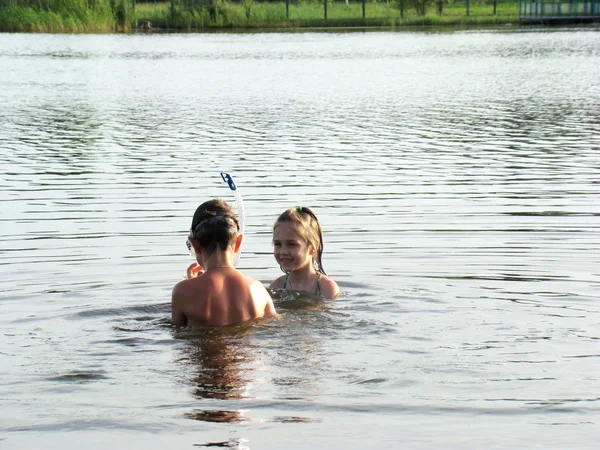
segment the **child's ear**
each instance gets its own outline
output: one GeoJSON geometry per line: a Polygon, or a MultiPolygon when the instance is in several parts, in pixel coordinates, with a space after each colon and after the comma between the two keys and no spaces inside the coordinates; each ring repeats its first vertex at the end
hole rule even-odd
{"type": "Polygon", "coordinates": [[[241,246],[243,238],[243,235],[239,234],[236,239],[235,245],[234,248],[234,253],[237,253],[239,250],[241,246]]]}
{"type": "Polygon", "coordinates": [[[192,246],[192,249],[193,247],[195,253],[201,253],[201,249],[197,240],[193,238],[188,238],[188,239],[192,246]]]}

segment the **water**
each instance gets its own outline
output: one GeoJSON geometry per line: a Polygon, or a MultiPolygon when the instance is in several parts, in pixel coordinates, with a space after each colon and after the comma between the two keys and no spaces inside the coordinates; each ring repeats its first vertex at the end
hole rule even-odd
{"type": "Polygon", "coordinates": [[[600,216],[600,35],[595,30],[414,32],[127,35],[0,35],[1,266],[0,437],[5,448],[183,448],[220,446],[240,449],[487,448],[592,448],[600,437],[599,360],[600,216]],[[281,274],[271,254],[270,229],[278,213],[293,205],[312,206],[325,226],[324,267],[345,292],[342,300],[322,301],[274,295],[282,320],[216,330],[173,330],[170,324],[170,291],[191,261],[184,245],[192,213],[199,202],[215,196],[234,201],[218,174],[222,169],[233,173],[246,202],[248,237],[239,268],[267,284],[281,274]]]}

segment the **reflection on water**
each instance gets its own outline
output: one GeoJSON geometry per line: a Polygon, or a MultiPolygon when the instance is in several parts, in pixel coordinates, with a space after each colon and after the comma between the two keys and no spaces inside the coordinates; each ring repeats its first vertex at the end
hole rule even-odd
{"type": "MultiPolygon", "coordinates": [[[[225,399],[239,399],[245,397],[245,384],[251,380],[242,371],[241,366],[250,364],[251,351],[248,347],[249,341],[242,339],[250,331],[240,328],[236,330],[229,329],[223,330],[189,330],[184,334],[180,333],[175,337],[186,340],[186,347],[182,350],[183,356],[177,361],[192,366],[191,370],[194,374],[190,381],[195,386],[194,395],[200,398],[225,399]]],[[[191,369],[187,369],[188,374],[191,369]]]]}
{"type": "Polygon", "coordinates": [[[201,447],[215,447],[234,448],[240,450],[248,450],[250,447],[247,446],[247,439],[233,439],[228,441],[222,442],[211,442],[204,444],[197,444],[194,446],[201,447]]]}
{"type": "Polygon", "coordinates": [[[211,410],[194,410],[193,412],[185,414],[184,417],[195,420],[201,421],[221,423],[232,423],[246,421],[250,419],[244,417],[240,411],[211,410]]]}
{"type": "Polygon", "coordinates": [[[2,400],[0,436],[11,448],[66,447],[84,440],[88,449],[106,448],[106,429],[125,446],[261,448],[371,448],[378,446],[421,448],[522,447],[526,441],[548,448],[594,448],[598,437],[598,291],[600,287],[598,175],[600,143],[600,36],[595,30],[516,31],[123,35],[0,35],[0,152],[2,159],[0,232],[2,328],[0,354],[2,400]],[[291,292],[271,292],[282,318],[219,330],[172,329],[170,322],[170,291],[190,262],[184,244],[190,217],[198,204],[211,196],[234,200],[218,175],[223,169],[233,174],[245,200],[247,237],[240,269],[268,284],[280,274],[272,255],[271,228],[278,214],[293,205],[311,205],[324,225],[324,265],[345,295],[327,302],[291,292]]]}
{"type": "MultiPolygon", "coordinates": [[[[215,408],[221,405],[230,407],[233,401],[256,399],[253,388],[257,384],[265,383],[267,379],[281,391],[280,397],[287,400],[299,400],[320,395],[319,379],[325,360],[319,357],[321,333],[327,333],[323,316],[307,316],[308,312],[318,309],[318,303],[324,304],[323,300],[297,293],[280,291],[275,293],[274,302],[280,312],[287,311],[279,320],[259,321],[244,325],[221,328],[184,328],[175,330],[174,337],[185,345],[179,349],[176,361],[180,366],[181,373],[186,379],[185,383],[191,386],[193,394],[200,402],[199,407],[211,399],[209,410],[197,407],[183,415],[194,420],[213,422],[240,422],[258,420],[238,410],[215,408]],[[264,366],[264,354],[274,344],[276,353],[275,360],[270,363],[282,367],[289,366],[289,373],[294,375],[276,376],[269,367],[264,366]],[[267,344],[270,339],[276,340],[273,344],[267,344]],[[283,329],[285,336],[281,336],[283,329]]],[[[277,416],[268,420],[272,422],[290,423],[297,422],[320,422],[320,418],[293,416],[277,416]]]]}

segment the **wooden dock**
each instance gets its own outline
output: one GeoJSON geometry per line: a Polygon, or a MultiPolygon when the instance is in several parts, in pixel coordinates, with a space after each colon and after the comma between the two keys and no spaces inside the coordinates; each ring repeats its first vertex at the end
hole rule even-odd
{"type": "Polygon", "coordinates": [[[563,1],[543,1],[529,2],[519,1],[519,8],[520,22],[524,24],[548,24],[573,23],[600,22],[600,1],[577,2],[563,1]]]}

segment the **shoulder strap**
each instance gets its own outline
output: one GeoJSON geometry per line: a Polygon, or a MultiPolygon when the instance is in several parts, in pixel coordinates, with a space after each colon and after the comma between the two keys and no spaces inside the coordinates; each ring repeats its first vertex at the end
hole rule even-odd
{"type": "Polygon", "coordinates": [[[320,271],[318,274],[318,278],[317,280],[314,294],[320,296],[321,294],[320,284],[319,283],[322,277],[322,273],[320,271]]]}
{"type": "Polygon", "coordinates": [[[288,280],[289,274],[286,274],[284,281],[283,289],[285,290],[287,287],[288,280]]]}

